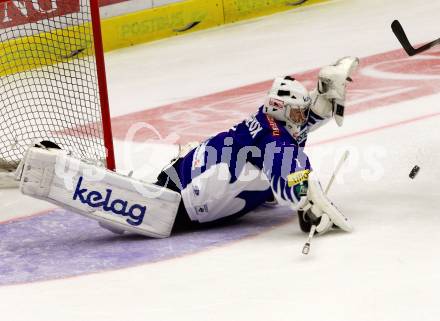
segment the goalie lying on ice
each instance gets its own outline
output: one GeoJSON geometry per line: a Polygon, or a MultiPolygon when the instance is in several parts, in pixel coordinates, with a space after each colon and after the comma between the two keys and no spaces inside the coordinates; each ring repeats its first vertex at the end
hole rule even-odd
{"type": "Polygon", "coordinates": [[[144,182],[118,174],[71,157],[53,144],[43,143],[29,149],[17,170],[17,177],[20,181],[20,189],[25,194],[51,202],[98,221],[100,225],[117,233],[128,231],[158,238],[167,237],[175,230],[224,223],[244,215],[263,203],[272,201],[296,209],[306,209],[300,217],[301,228],[306,232],[315,223],[318,233],[326,233],[333,225],[345,231],[352,231],[350,223],[325,195],[304,151],[308,133],[326,123],[333,116],[338,124],[342,126],[347,81],[358,64],[358,58],[346,57],[320,70],[317,88],[309,93],[302,84],[290,77],[276,78],[263,104],[255,114],[235,126],[208,139],[186,153],[182,153],[163,170],[154,184],[144,182]],[[69,169],[75,175],[65,175],[65,168],[69,169]]]}

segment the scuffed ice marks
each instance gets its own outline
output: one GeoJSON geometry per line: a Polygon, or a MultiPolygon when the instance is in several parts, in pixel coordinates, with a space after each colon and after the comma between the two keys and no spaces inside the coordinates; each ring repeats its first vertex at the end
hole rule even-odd
{"type": "Polygon", "coordinates": [[[263,208],[232,224],[216,228],[180,233],[166,239],[152,239],[136,235],[119,236],[99,227],[95,221],[83,217],[61,209],[55,210],[46,215],[0,225],[0,285],[23,283],[67,277],[96,272],[123,268],[140,264],[159,261],[203,250],[210,247],[222,245],[232,241],[257,234],[270,228],[286,222],[291,218],[291,212],[283,208],[276,210],[272,209],[269,216],[263,208]]]}

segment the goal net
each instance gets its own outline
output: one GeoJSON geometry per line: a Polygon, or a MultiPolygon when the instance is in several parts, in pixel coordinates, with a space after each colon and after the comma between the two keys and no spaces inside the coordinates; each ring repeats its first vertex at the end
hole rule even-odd
{"type": "Polygon", "coordinates": [[[73,156],[83,159],[97,161],[113,170],[115,165],[112,146],[111,131],[100,28],[98,0],[0,0],[0,166],[4,170],[11,170],[17,166],[27,148],[33,143],[44,140],[48,140],[71,152],[73,156]]]}

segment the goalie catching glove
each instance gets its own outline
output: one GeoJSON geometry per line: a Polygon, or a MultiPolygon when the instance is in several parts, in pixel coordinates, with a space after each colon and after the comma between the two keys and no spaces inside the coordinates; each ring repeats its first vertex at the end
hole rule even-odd
{"type": "Polygon", "coordinates": [[[327,197],[322,189],[320,184],[313,171],[311,172],[308,179],[308,187],[306,203],[298,211],[299,221],[301,230],[308,233],[313,225],[316,225],[316,232],[319,234],[323,234],[330,230],[334,226],[350,233],[353,229],[348,219],[341,213],[339,209],[334,206],[327,197]]]}
{"type": "Polygon", "coordinates": [[[337,125],[342,127],[345,110],[346,88],[347,82],[351,81],[351,75],[355,70],[359,63],[359,59],[355,57],[345,57],[340,59],[333,65],[327,66],[322,68],[319,73],[317,89],[311,93],[312,99],[315,102],[312,109],[315,113],[324,118],[334,117],[337,125]]]}

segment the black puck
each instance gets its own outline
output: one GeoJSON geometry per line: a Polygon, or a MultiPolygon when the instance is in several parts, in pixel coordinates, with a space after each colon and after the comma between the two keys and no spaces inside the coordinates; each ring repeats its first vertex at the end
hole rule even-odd
{"type": "Polygon", "coordinates": [[[415,177],[418,173],[420,169],[420,167],[416,165],[412,168],[412,169],[409,175],[410,178],[412,179],[416,178],[415,177]]]}

